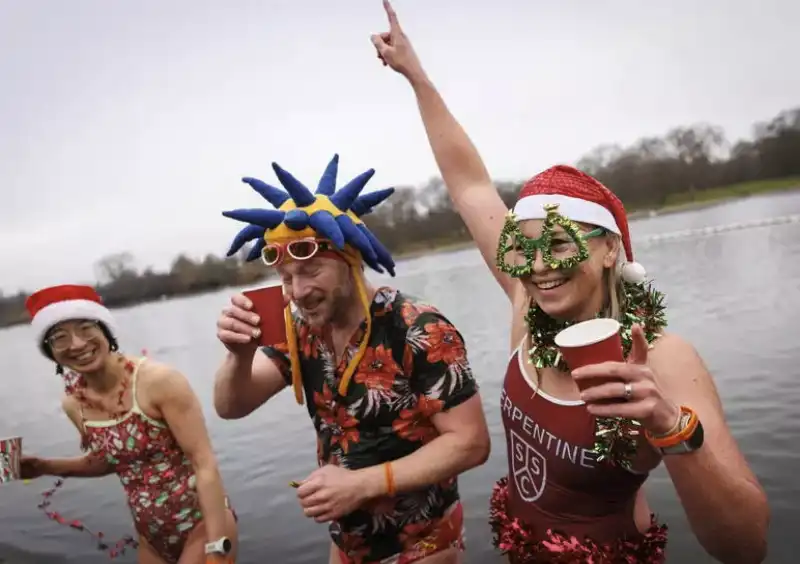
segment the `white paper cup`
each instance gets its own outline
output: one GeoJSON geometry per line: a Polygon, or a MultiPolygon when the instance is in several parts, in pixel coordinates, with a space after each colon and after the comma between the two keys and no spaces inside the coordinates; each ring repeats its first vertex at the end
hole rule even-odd
{"type": "Polygon", "coordinates": [[[21,478],[21,470],[20,466],[22,437],[11,437],[9,438],[0,439],[0,484],[18,480],[21,478]]]}

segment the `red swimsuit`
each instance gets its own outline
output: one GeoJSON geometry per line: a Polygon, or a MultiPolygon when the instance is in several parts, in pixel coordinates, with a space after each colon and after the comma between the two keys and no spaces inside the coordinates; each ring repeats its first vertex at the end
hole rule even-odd
{"type": "Polygon", "coordinates": [[[558,400],[540,391],[535,392],[525,378],[521,363],[525,361],[517,348],[509,361],[501,398],[501,408],[508,450],[509,474],[496,485],[492,498],[492,524],[496,544],[517,564],[540,562],[577,562],[590,561],[594,564],[624,562],[662,562],[667,529],[654,524],[644,535],[638,531],[633,517],[636,495],[648,475],[633,473],[621,468],[597,462],[593,450],[595,421],[580,401],[558,400]]]}
{"type": "Polygon", "coordinates": [[[165,423],[148,417],[141,409],[136,398],[136,384],[138,371],[145,359],[141,359],[131,375],[132,409],[118,419],[106,421],[83,421],[90,450],[103,456],[118,475],[125,491],[137,531],[163,559],[170,563],[177,563],[190,531],[203,519],[196,490],[196,480],[193,467],[165,423]]]}

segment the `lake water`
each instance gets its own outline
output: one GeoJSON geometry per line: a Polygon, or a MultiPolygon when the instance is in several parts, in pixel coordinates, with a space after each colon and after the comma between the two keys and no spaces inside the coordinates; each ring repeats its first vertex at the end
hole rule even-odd
{"type": "MultiPolygon", "coordinates": [[[[670,329],[693,341],[714,374],[732,431],[769,494],[772,513],[769,562],[794,562],[797,534],[790,528],[800,506],[800,447],[800,390],[796,316],[800,306],[800,223],[730,231],[707,237],[690,236],[666,242],[647,243],[656,234],[800,213],[800,192],[741,200],[702,210],[639,220],[631,226],[638,257],[667,295],[670,329]]],[[[247,418],[232,423],[218,419],[211,405],[212,378],[224,351],[215,338],[215,319],[231,291],[157,303],[117,311],[123,349],[136,353],[146,347],[153,358],[173,364],[187,375],[202,400],[227,489],[240,517],[241,563],[315,564],[327,562],[328,540],[326,527],[304,518],[288,481],[303,478],[315,468],[315,436],[305,409],[295,404],[292,393],[284,393],[247,418]]],[[[462,329],[481,389],[493,440],[492,456],[486,465],[462,475],[460,485],[468,517],[467,562],[478,564],[502,562],[491,546],[486,507],[492,484],[507,471],[498,399],[509,348],[509,306],[474,249],[421,258],[401,264],[393,285],[435,303],[462,329]]],[[[60,411],[61,384],[51,365],[36,353],[31,330],[26,326],[0,331],[0,357],[4,362],[0,396],[0,436],[23,435],[25,450],[41,455],[66,456],[79,454],[76,432],[60,411]]],[[[36,507],[42,491],[49,487],[51,479],[45,478],[28,485],[17,483],[0,486],[0,557],[13,562],[66,562],[88,564],[108,561],[85,536],[49,521],[36,507]]],[[[54,500],[54,509],[116,537],[133,531],[120,484],[113,476],[94,480],[68,480],[54,500]]],[[[670,526],[669,562],[710,562],[694,539],[666,474],[660,467],[647,483],[652,506],[670,526]]],[[[116,562],[135,562],[133,554],[116,562]]]]}

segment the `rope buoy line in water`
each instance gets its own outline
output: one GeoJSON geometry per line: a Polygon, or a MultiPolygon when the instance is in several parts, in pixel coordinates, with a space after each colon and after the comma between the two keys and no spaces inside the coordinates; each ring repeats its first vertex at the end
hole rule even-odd
{"type": "MultiPolygon", "coordinates": [[[[779,225],[787,225],[800,223],[800,214],[790,214],[747,221],[687,229],[633,237],[634,247],[654,245],[687,239],[709,237],[732,231],[741,231],[779,225]]],[[[457,265],[444,265],[440,260],[433,265],[425,263],[430,261],[431,256],[405,259],[412,263],[404,268],[403,274],[407,276],[429,275],[438,272],[443,272],[461,268],[472,268],[474,259],[475,264],[482,261],[479,253],[465,255],[465,260],[459,260],[457,265]],[[414,264],[419,258],[425,258],[419,266],[414,264]]],[[[476,250],[474,247],[442,252],[449,253],[463,253],[476,250]]]]}
{"type": "MultiPolygon", "coordinates": [[[[633,242],[635,246],[656,244],[694,238],[702,238],[728,232],[800,223],[800,214],[789,214],[791,215],[780,216],[699,228],[681,230],[637,237],[633,237],[633,242]]],[[[427,275],[441,271],[449,271],[455,268],[473,267],[472,258],[477,263],[483,261],[477,253],[465,260],[459,261],[458,265],[442,265],[440,261],[433,265],[429,264],[403,271],[405,275],[417,275],[422,274],[427,275]]],[[[464,252],[476,249],[472,248],[458,249],[449,252],[464,252]]],[[[410,257],[409,261],[416,261],[410,257]]],[[[430,261],[430,256],[426,257],[430,261]]]]}
{"type": "Polygon", "coordinates": [[[649,244],[691,238],[696,238],[705,237],[727,232],[736,231],[787,224],[800,223],[800,214],[792,214],[790,215],[780,216],[713,226],[675,231],[646,236],[636,239],[636,244],[649,244]]]}

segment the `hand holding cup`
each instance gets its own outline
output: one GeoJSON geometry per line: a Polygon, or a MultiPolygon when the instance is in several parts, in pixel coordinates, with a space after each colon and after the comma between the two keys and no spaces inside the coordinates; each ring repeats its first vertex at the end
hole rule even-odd
{"type": "Polygon", "coordinates": [[[272,346],[285,343],[287,339],[284,316],[284,310],[287,305],[287,300],[283,293],[281,284],[272,285],[234,295],[231,299],[231,305],[224,309],[217,323],[217,337],[233,354],[246,354],[254,352],[258,346],[272,346]]]}
{"type": "Polygon", "coordinates": [[[647,430],[659,434],[672,428],[680,412],[675,403],[665,396],[658,382],[658,377],[648,363],[649,345],[641,325],[634,325],[631,330],[632,345],[628,358],[624,358],[620,334],[620,324],[612,319],[595,319],[567,328],[556,336],[556,343],[563,355],[581,392],[581,397],[590,413],[597,417],[623,417],[639,421],[647,430]]]}
{"type": "Polygon", "coordinates": [[[217,321],[217,337],[229,351],[235,354],[241,354],[254,353],[258,346],[261,333],[259,326],[260,318],[258,314],[253,311],[253,302],[243,294],[236,294],[231,297],[231,304],[224,309],[217,321]]]}
{"type": "Polygon", "coordinates": [[[21,470],[21,455],[22,441],[21,437],[11,437],[9,438],[0,439],[0,484],[18,480],[23,478],[21,470]]]}

